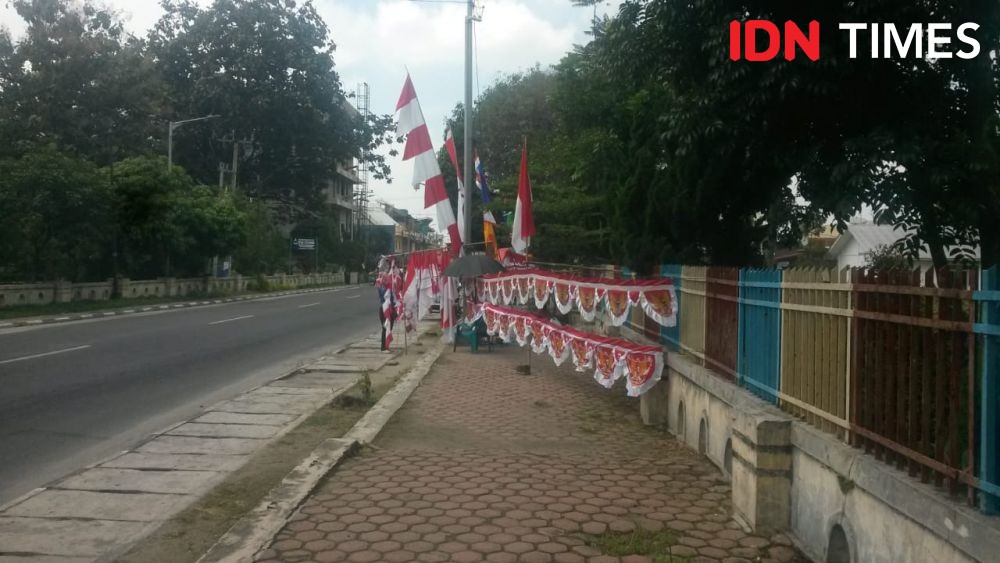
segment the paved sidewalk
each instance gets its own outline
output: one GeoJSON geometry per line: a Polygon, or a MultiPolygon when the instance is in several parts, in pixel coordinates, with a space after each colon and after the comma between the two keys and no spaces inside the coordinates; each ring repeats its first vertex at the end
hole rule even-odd
{"type": "Polygon", "coordinates": [[[574,373],[571,366],[556,369],[548,358],[533,359],[533,375],[518,375],[514,368],[525,361],[525,350],[506,348],[492,354],[446,353],[370,450],[343,464],[306,501],[257,561],[491,561],[495,562],[650,561],[796,561],[796,554],[786,537],[764,538],[745,533],[730,519],[729,486],[713,465],[661,432],[644,428],[638,420],[636,400],[627,400],[622,389],[605,391],[587,374],[574,373]]]}

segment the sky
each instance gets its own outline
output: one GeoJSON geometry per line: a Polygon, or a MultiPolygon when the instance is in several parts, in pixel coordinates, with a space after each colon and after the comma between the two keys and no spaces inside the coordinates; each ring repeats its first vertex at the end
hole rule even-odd
{"type": "MultiPolygon", "coordinates": [[[[353,92],[362,81],[369,83],[372,112],[382,114],[393,113],[408,69],[410,73],[436,148],[440,147],[444,137],[444,119],[464,97],[464,22],[466,6],[459,0],[314,0],[314,4],[330,29],[331,37],[337,46],[335,61],[344,89],[353,92]]],[[[477,0],[482,9],[482,21],[476,24],[476,64],[478,83],[474,81],[473,94],[486,89],[497,77],[540,64],[543,68],[557,62],[573,45],[586,42],[593,9],[573,7],[571,0],[477,0]]],[[[375,196],[422,217],[433,217],[433,210],[422,209],[423,197],[410,186],[411,162],[404,163],[398,157],[392,160],[393,182],[371,180],[375,196]]],[[[162,13],[157,0],[100,0],[121,12],[129,31],[143,36],[162,13]]],[[[25,25],[4,1],[0,6],[0,23],[18,38],[25,25]]],[[[610,0],[598,8],[599,13],[614,13],[621,0],[610,0]]],[[[211,4],[211,0],[198,0],[201,5],[211,4]]]]}

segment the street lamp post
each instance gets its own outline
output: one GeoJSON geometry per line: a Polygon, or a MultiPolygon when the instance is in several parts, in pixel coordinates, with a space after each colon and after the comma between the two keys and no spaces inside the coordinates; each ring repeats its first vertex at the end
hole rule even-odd
{"type": "Polygon", "coordinates": [[[168,128],[168,172],[172,170],[173,156],[173,136],[174,130],[185,124],[193,122],[217,118],[222,116],[213,114],[205,116],[178,121],[170,121],[168,128]]]}

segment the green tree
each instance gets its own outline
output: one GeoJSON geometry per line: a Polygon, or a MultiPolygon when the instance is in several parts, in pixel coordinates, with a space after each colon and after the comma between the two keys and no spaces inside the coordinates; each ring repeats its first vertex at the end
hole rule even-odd
{"type": "MultiPolygon", "coordinates": [[[[605,214],[607,201],[600,169],[607,164],[603,145],[596,130],[568,126],[568,120],[562,120],[562,108],[551,100],[557,96],[560,76],[556,73],[534,68],[503,77],[487,88],[476,101],[474,119],[476,137],[473,143],[487,169],[494,198],[491,208],[494,212],[512,213],[516,202],[523,140],[527,140],[529,151],[529,171],[533,189],[535,218],[539,231],[532,244],[532,252],[539,260],[565,262],[595,262],[608,260],[608,223],[605,214]]],[[[472,206],[473,241],[482,240],[480,195],[473,193],[472,206]]],[[[456,187],[452,165],[443,149],[439,156],[449,192],[453,199],[456,187]]],[[[459,147],[464,139],[462,106],[457,106],[449,120],[459,147]]],[[[509,230],[502,224],[497,235],[501,246],[509,244],[509,230]]]]}
{"type": "Polygon", "coordinates": [[[101,260],[107,249],[109,208],[105,178],[92,163],[63,154],[50,147],[41,147],[18,158],[0,160],[0,217],[4,218],[0,231],[0,275],[16,281],[65,278],[80,281],[99,275],[101,260]]]}
{"type": "Polygon", "coordinates": [[[289,249],[289,242],[275,226],[268,208],[262,201],[242,201],[240,204],[245,220],[243,227],[243,244],[234,252],[234,269],[239,272],[249,274],[271,274],[286,271],[289,249]]]}
{"type": "Polygon", "coordinates": [[[112,199],[114,207],[114,217],[118,232],[118,246],[125,270],[129,275],[146,278],[161,275],[169,275],[173,272],[172,259],[180,254],[185,245],[186,234],[174,219],[179,196],[192,191],[195,184],[189,175],[177,166],[168,172],[165,157],[134,157],[115,164],[109,172],[112,182],[112,199]]]}
{"type": "Polygon", "coordinates": [[[41,145],[55,144],[59,149],[103,165],[123,156],[146,152],[151,149],[161,123],[156,117],[162,107],[161,90],[151,60],[145,56],[142,42],[124,32],[120,19],[112,12],[89,0],[73,4],[56,0],[16,0],[11,4],[27,24],[24,36],[15,44],[7,34],[0,38],[0,134],[5,141],[0,154],[16,156],[41,145]]]}
{"type": "Polygon", "coordinates": [[[243,247],[248,234],[245,228],[246,216],[238,204],[237,197],[230,192],[220,192],[217,187],[197,186],[187,190],[173,194],[166,222],[179,237],[170,245],[171,263],[176,270],[186,275],[200,275],[207,271],[206,267],[210,259],[229,255],[243,247]]]}
{"type": "Polygon", "coordinates": [[[191,0],[164,0],[164,15],[149,34],[150,50],[162,74],[170,102],[172,119],[180,119],[212,114],[222,116],[206,125],[213,133],[178,130],[176,152],[178,162],[185,162],[194,176],[208,182],[217,175],[219,162],[231,162],[233,145],[219,141],[227,134],[247,143],[241,145],[239,183],[249,194],[274,200],[316,203],[326,180],[335,174],[337,165],[351,160],[364,148],[374,176],[381,179],[390,173],[385,160],[375,149],[393,140],[390,116],[372,116],[366,121],[349,107],[333,61],[334,46],[328,28],[310,2],[299,4],[284,0],[217,0],[204,9],[191,0]]]}

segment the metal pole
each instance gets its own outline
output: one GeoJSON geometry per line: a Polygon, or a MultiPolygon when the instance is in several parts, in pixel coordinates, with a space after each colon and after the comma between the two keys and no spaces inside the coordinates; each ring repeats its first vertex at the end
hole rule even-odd
{"type": "Polygon", "coordinates": [[[472,117],[473,103],[472,99],[473,53],[473,28],[475,4],[474,0],[468,0],[465,35],[466,50],[465,57],[465,87],[463,149],[464,183],[464,193],[466,205],[466,211],[464,215],[464,224],[460,226],[462,230],[462,238],[466,243],[471,242],[471,190],[473,183],[472,142],[473,134],[472,117]]]}
{"type": "Polygon", "coordinates": [[[173,151],[173,141],[172,139],[175,126],[175,122],[169,122],[168,127],[168,172],[172,171],[173,151]]]}
{"type": "Polygon", "coordinates": [[[233,152],[232,175],[232,191],[235,193],[237,186],[237,175],[238,165],[239,147],[239,143],[236,139],[235,134],[235,130],[233,130],[233,152]]]}

